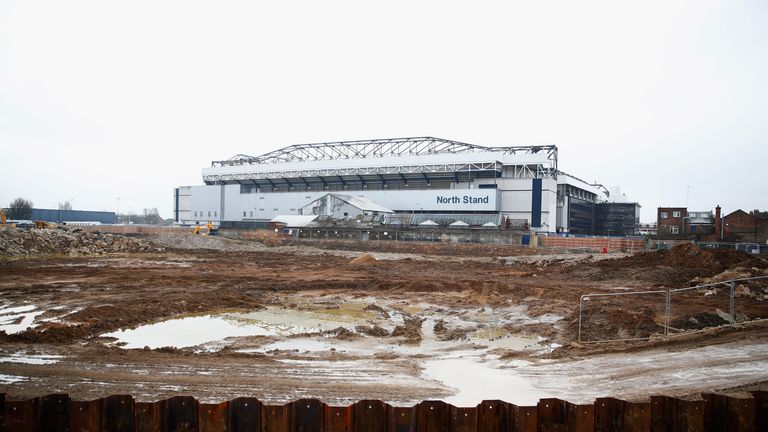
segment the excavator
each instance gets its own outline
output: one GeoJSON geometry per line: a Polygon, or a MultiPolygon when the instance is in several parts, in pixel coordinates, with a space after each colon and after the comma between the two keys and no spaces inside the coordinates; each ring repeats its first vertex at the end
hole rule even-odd
{"type": "MultiPolygon", "coordinates": [[[[22,228],[26,228],[31,227],[31,224],[27,221],[8,222],[7,213],[2,209],[0,209],[0,227],[6,227],[15,228],[19,227],[22,228]]],[[[48,222],[38,221],[34,221],[34,226],[37,228],[48,228],[49,226],[48,222]]]]}
{"type": "MultiPolygon", "coordinates": [[[[209,222],[205,225],[208,229],[208,231],[207,235],[211,236],[216,234],[217,231],[211,221],[207,221],[209,222]]],[[[198,225],[194,229],[192,234],[199,235],[202,228],[202,227],[198,225]]]]}

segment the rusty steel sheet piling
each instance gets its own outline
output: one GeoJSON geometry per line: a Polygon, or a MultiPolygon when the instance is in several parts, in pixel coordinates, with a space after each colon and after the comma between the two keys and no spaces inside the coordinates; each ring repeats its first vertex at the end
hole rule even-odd
{"type": "Polygon", "coordinates": [[[92,431],[223,431],[241,432],[473,432],[478,431],[503,432],[704,431],[742,431],[747,432],[768,430],[768,391],[754,391],[751,397],[734,397],[715,394],[702,394],[702,400],[685,400],[667,396],[652,396],[649,402],[631,402],[613,398],[597,398],[593,404],[575,404],[559,399],[541,399],[536,406],[519,406],[498,400],[486,400],[474,407],[457,407],[442,401],[424,401],[412,407],[395,407],[378,400],[363,400],[348,406],[330,406],[317,399],[302,399],[283,405],[266,405],[254,398],[244,397],[218,403],[201,403],[192,396],[178,396],[155,402],[136,402],[131,395],[116,395],[90,401],[71,400],[68,394],[56,394],[20,401],[8,400],[5,394],[0,394],[0,431],[54,432],[59,431],[87,432],[92,431]]]}

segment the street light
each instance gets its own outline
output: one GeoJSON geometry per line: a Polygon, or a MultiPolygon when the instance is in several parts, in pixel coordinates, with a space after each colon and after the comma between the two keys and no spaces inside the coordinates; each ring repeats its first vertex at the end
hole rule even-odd
{"type": "Polygon", "coordinates": [[[117,201],[117,205],[116,220],[115,224],[119,224],[119,211],[120,197],[116,197],[117,201]]]}

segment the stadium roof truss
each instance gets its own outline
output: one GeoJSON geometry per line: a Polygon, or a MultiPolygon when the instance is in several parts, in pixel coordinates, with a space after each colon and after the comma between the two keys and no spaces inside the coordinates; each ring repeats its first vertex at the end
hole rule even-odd
{"type": "Polygon", "coordinates": [[[457,172],[486,177],[500,177],[503,166],[499,161],[475,162],[424,163],[388,165],[376,165],[376,158],[406,156],[492,152],[506,154],[533,154],[544,152],[550,162],[549,166],[538,164],[522,164],[514,166],[512,176],[521,178],[534,177],[557,177],[557,147],[553,145],[537,146],[486,147],[431,137],[383,139],[294,145],[258,156],[237,155],[227,160],[212,162],[212,167],[242,166],[251,165],[275,165],[283,163],[371,158],[370,165],[363,167],[352,167],[318,168],[291,170],[277,170],[230,173],[209,173],[204,175],[204,181],[209,184],[214,183],[242,183],[247,180],[298,178],[319,178],[352,176],[363,180],[366,175],[370,181],[383,181],[385,176],[396,176],[401,179],[410,174],[422,176],[426,180],[436,175],[440,177],[457,172]]]}

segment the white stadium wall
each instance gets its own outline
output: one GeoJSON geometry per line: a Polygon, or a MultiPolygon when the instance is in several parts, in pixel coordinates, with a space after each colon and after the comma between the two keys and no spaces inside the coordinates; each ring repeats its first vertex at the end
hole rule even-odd
{"type": "MultiPolygon", "coordinates": [[[[355,190],[334,192],[354,196],[363,196],[383,206],[398,212],[498,212],[512,219],[526,220],[531,224],[532,210],[532,179],[496,179],[497,188],[477,188],[479,184],[473,184],[474,188],[459,188],[470,184],[459,184],[453,189],[383,190],[355,190]]],[[[324,195],[327,191],[305,192],[241,193],[239,184],[225,185],[189,186],[179,188],[179,223],[186,224],[227,221],[260,220],[269,220],[279,215],[299,214],[301,208],[324,195]]],[[[554,230],[556,209],[556,181],[552,179],[542,179],[541,226],[543,230],[554,230]]]]}

